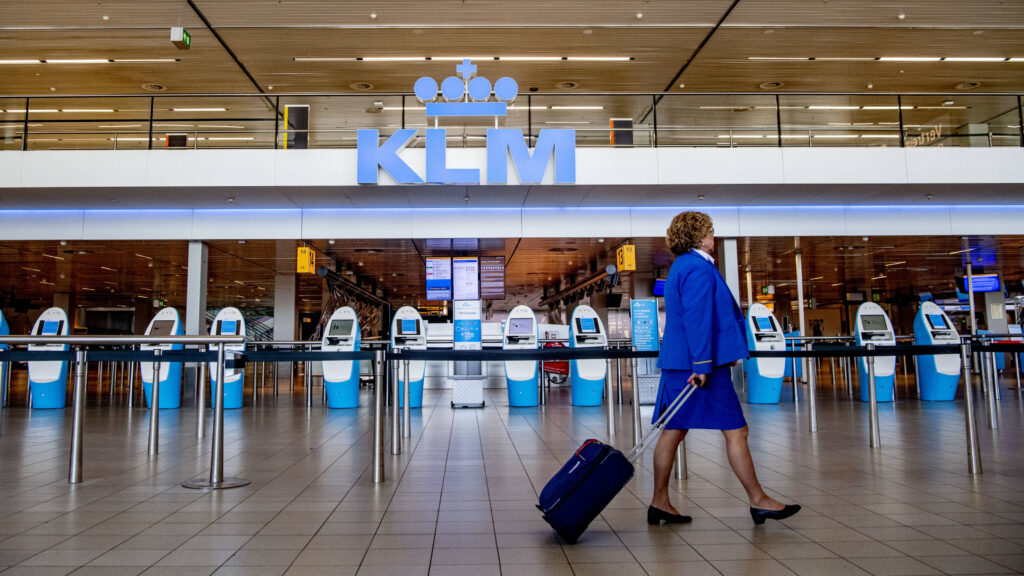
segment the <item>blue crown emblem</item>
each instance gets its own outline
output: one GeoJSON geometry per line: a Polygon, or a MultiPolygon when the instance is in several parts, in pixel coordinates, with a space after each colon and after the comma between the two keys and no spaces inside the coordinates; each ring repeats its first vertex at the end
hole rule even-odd
{"type": "Polygon", "coordinates": [[[507,103],[513,102],[518,93],[518,85],[512,78],[506,77],[498,78],[493,87],[493,92],[498,102],[489,102],[492,91],[491,83],[487,78],[474,75],[478,67],[472,64],[468,58],[455,68],[462,77],[450,76],[444,79],[440,88],[440,96],[445,102],[434,102],[438,97],[438,83],[431,77],[420,77],[414,85],[414,92],[418,99],[426,105],[426,116],[507,116],[507,103]]]}

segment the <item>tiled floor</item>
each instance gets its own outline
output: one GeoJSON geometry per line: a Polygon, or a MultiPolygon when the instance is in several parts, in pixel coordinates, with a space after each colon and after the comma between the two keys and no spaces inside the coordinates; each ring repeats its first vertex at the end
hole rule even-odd
{"type": "MultiPolygon", "coordinates": [[[[180,488],[181,481],[208,473],[210,442],[196,440],[194,409],[162,412],[160,456],[146,456],[147,411],[93,398],[86,415],[84,484],[67,485],[69,412],[9,409],[0,448],[0,568],[6,574],[231,574],[488,575],[773,574],[824,575],[1001,574],[1024,570],[1024,404],[1018,391],[1002,391],[1000,429],[992,431],[979,401],[980,440],[985,473],[975,478],[966,473],[962,403],[924,403],[909,399],[880,407],[882,449],[869,449],[866,406],[825,389],[818,395],[819,432],[807,432],[807,402],[743,406],[752,427],[751,444],[761,481],[778,499],[803,503],[804,511],[790,520],[753,526],[742,490],[728,468],[719,432],[694,431],[688,440],[689,479],[673,482],[675,505],[696,519],[684,527],[647,527],[644,512],[651,488],[650,459],[645,457],[634,480],[574,546],[559,543],[534,507],[538,490],[586,437],[606,438],[604,409],[568,406],[569,388],[560,388],[545,408],[509,408],[502,389],[488,391],[486,409],[450,409],[448,391],[427,391],[425,408],[414,411],[413,437],[400,457],[387,455],[386,484],[369,482],[369,411],[305,409],[301,393],[266,399],[226,416],[226,474],[253,480],[248,487],[207,493],[180,488]]],[[[629,404],[617,412],[616,446],[627,447],[632,439],[629,404]]]]}

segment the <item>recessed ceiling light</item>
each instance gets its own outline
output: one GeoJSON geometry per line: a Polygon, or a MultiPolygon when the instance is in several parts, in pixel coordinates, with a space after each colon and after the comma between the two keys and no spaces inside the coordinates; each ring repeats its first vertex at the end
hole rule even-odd
{"type": "Polygon", "coordinates": [[[42,62],[49,64],[98,64],[111,63],[111,59],[47,59],[42,62]]]}
{"type": "Polygon", "coordinates": [[[589,29],[585,29],[581,31],[583,35],[591,35],[593,32],[593,30],[589,29]]]}
{"type": "Polygon", "coordinates": [[[956,84],[954,87],[959,90],[969,90],[977,88],[981,86],[981,83],[976,81],[967,81],[956,84]]]}
{"type": "Polygon", "coordinates": [[[780,81],[767,81],[759,84],[759,88],[764,89],[775,89],[783,87],[784,83],[780,81]]]}
{"type": "Polygon", "coordinates": [[[378,16],[377,13],[371,13],[370,16],[371,19],[377,19],[378,16]]]}
{"type": "Polygon", "coordinates": [[[43,62],[39,60],[0,60],[0,65],[7,64],[15,65],[28,64],[40,64],[43,62]]]}
{"type": "Polygon", "coordinates": [[[638,19],[642,19],[644,16],[645,15],[641,12],[637,12],[635,16],[638,19]]]}
{"type": "Polygon", "coordinates": [[[180,59],[170,58],[143,58],[139,59],[115,59],[111,62],[118,63],[171,63],[180,62],[180,59]]]}
{"type": "Polygon", "coordinates": [[[879,61],[886,62],[928,62],[941,61],[942,57],[887,57],[883,56],[878,58],[879,61]]]}
{"type": "Polygon", "coordinates": [[[906,14],[901,12],[901,13],[898,14],[897,17],[899,20],[903,20],[906,18],[906,14]]]}
{"type": "Polygon", "coordinates": [[[293,62],[353,62],[359,59],[352,57],[294,57],[293,62]]]}
{"type": "Polygon", "coordinates": [[[950,62],[1002,62],[1008,59],[1004,57],[947,57],[942,60],[950,62]]]}
{"type": "Polygon", "coordinates": [[[176,112],[220,112],[228,110],[222,107],[210,107],[208,108],[172,108],[169,110],[176,112]]]}

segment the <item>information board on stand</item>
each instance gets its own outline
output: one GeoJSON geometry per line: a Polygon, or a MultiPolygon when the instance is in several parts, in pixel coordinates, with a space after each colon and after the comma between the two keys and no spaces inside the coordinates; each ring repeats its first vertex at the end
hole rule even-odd
{"type": "MultiPolygon", "coordinates": [[[[452,388],[452,407],[483,407],[484,403],[482,391],[486,377],[483,373],[483,363],[479,361],[454,361],[454,375],[449,378],[452,388]]],[[[455,300],[453,304],[454,335],[453,342],[453,350],[482,350],[482,308],[480,300],[455,300]]]]}
{"type": "MultiPolygon", "coordinates": [[[[639,351],[659,351],[659,327],[658,304],[656,299],[649,299],[639,300],[635,299],[630,301],[632,345],[639,351]]],[[[640,404],[651,404],[655,402],[660,372],[657,366],[657,358],[642,358],[637,360],[637,371],[636,380],[639,385],[640,404]]]]}

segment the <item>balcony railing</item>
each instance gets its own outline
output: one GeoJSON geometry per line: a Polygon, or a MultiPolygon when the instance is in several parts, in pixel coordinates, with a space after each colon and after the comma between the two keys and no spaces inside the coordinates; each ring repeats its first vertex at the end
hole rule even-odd
{"type": "MultiPolygon", "coordinates": [[[[294,135],[305,134],[308,148],[355,148],[358,129],[376,129],[383,139],[402,128],[447,128],[449,148],[484,147],[488,127],[519,128],[533,140],[545,128],[574,128],[578,147],[948,147],[1024,146],[1021,94],[913,94],[607,93],[519,95],[504,117],[460,118],[426,118],[424,106],[410,94],[263,94],[30,96],[26,97],[0,96],[0,150],[274,149],[294,146],[294,135]],[[302,130],[286,123],[285,108],[309,105],[309,125],[302,130]]],[[[425,135],[420,131],[409,147],[423,147],[425,135]]]]}

